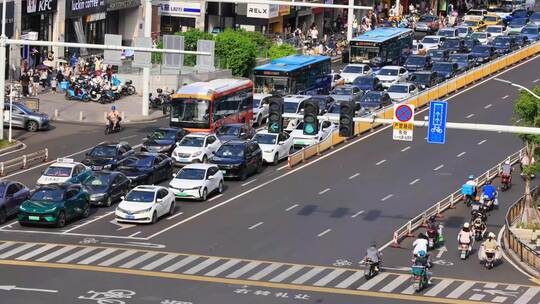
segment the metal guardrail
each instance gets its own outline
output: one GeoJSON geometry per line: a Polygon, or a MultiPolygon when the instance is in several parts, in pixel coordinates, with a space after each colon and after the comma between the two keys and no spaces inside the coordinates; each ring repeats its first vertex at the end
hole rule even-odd
{"type": "MultiPolygon", "coordinates": [[[[392,242],[391,247],[399,247],[399,243],[403,238],[412,236],[412,232],[426,223],[429,218],[433,216],[440,216],[445,210],[454,208],[455,204],[462,200],[463,195],[460,188],[415,217],[399,228],[393,233],[392,242]]],[[[498,176],[501,171],[501,168],[505,161],[509,161],[512,165],[519,162],[525,150],[525,147],[507,157],[501,162],[479,176],[475,180],[479,187],[486,183],[486,181],[490,180],[498,176]]]]}
{"type": "Polygon", "coordinates": [[[23,169],[27,168],[35,164],[47,161],[48,157],[48,149],[46,148],[44,149],[9,160],[8,161],[0,162],[0,176],[4,176],[10,173],[23,169]]]}
{"type": "MultiPolygon", "coordinates": [[[[418,108],[425,105],[431,100],[443,97],[487,76],[497,72],[523,59],[536,54],[540,51],[540,41],[525,47],[504,56],[496,59],[484,65],[479,66],[472,69],[463,74],[459,75],[436,86],[422,92],[403,101],[397,104],[411,104],[418,108]]],[[[308,153],[309,157],[306,158],[305,150],[303,149],[289,155],[288,162],[290,168],[302,162],[313,155],[308,153]]],[[[378,111],[366,115],[363,117],[370,117],[374,116],[389,119],[393,117],[393,104],[378,111]]],[[[381,123],[375,123],[357,122],[355,126],[355,136],[362,133],[377,127],[381,123]]],[[[335,130],[332,135],[331,147],[344,141],[346,139],[339,136],[339,132],[335,130]]],[[[314,148],[306,147],[309,151],[316,149],[319,153],[327,149],[328,143],[319,142],[313,145],[318,147],[314,148]],[[321,144],[324,149],[321,149],[321,144]]]]}
{"type": "MultiPolygon", "coordinates": [[[[521,215],[525,204],[525,198],[521,197],[508,209],[505,218],[505,229],[504,236],[506,241],[505,246],[514,251],[521,261],[536,269],[540,269],[540,253],[539,253],[518,238],[511,229],[511,227],[521,215]]],[[[532,192],[533,197],[537,197],[540,192],[540,187],[536,187],[532,192]]]]}

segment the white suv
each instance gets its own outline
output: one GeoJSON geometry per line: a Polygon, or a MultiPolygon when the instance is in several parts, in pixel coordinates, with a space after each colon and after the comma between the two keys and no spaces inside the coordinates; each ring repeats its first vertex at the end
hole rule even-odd
{"type": "Polygon", "coordinates": [[[145,186],[138,186],[131,190],[122,200],[117,207],[115,213],[117,223],[118,222],[149,223],[156,223],[159,218],[164,215],[173,215],[175,210],[175,201],[173,193],[166,188],[161,186],[145,186]]]}
{"type": "Polygon", "coordinates": [[[263,122],[267,120],[269,113],[269,103],[268,98],[272,96],[271,94],[254,94],[253,99],[253,124],[257,126],[261,126],[263,122]]]}
{"type": "Polygon", "coordinates": [[[212,157],[213,153],[218,150],[221,145],[220,141],[214,133],[192,133],[185,136],[177,145],[172,154],[172,158],[176,165],[183,165],[195,162],[206,163],[209,158],[212,157]]]}

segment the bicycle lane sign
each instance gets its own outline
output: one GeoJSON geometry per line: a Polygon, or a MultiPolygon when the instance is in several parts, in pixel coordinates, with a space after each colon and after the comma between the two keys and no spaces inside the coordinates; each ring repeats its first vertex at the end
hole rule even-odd
{"type": "Polygon", "coordinates": [[[428,131],[427,139],[428,143],[435,144],[445,144],[446,132],[447,110],[447,101],[441,101],[435,100],[430,102],[429,118],[428,131]]]}

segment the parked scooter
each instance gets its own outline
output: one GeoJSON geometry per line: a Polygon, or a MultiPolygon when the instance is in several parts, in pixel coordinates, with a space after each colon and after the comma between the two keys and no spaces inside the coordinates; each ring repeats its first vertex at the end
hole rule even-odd
{"type": "Polygon", "coordinates": [[[65,99],[68,100],[78,100],[82,101],[87,102],[90,100],[90,96],[86,90],[80,87],[74,86],[70,86],[66,91],[65,99]]]}

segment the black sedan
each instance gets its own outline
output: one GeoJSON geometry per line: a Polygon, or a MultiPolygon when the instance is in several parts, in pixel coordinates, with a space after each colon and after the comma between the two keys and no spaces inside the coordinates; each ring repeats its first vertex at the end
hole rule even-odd
{"type": "Polygon", "coordinates": [[[173,164],[172,159],[163,154],[156,154],[141,152],[130,156],[120,162],[116,170],[122,173],[131,180],[131,186],[142,185],[146,184],[151,185],[170,178],[172,176],[173,164]]]}
{"type": "Polygon", "coordinates": [[[29,189],[21,183],[13,181],[2,181],[0,184],[0,224],[6,223],[7,218],[18,213],[19,208],[20,204],[29,198],[30,194],[29,189]]]}
{"type": "Polygon", "coordinates": [[[391,104],[392,104],[391,98],[390,98],[388,93],[384,92],[376,91],[367,91],[362,97],[360,101],[360,114],[364,114],[373,112],[378,110],[391,104]]]}
{"type": "Polygon", "coordinates": [[[458,53],[465,52],[468,50],[467,49],[462,38],[449,38],[444,41],[441,47],[441,49],[447,50],[450,53],[458,53]]]}
{"type": "Polygon", "coordinates": [[[442,62],[447,61],[447,60],[449,56],[449,52],[448,50],[438,49],[432,49],[427,52],[428,57],[429,55],[433,63],[438,62],[442,62]]]}
{"type": "Polygon", "coordinates": [[[465,71],[475,66],[475,61],[474,57],[469,54],[451,54],[448,61],[452,63],[456,63],[458,67],[458,73],[461,72],[465,71]]]}
{"type": "Polygon", "coordinates": [[[491,46],[487,45],[479,45],[474,47],[470,53],[470,55],[474,58],[476,66],[485,63],[494,59],[498,57],[498,55],[495,51],[495,48],[491,46]]]}
{"type": "Polygon", "coordinates": [[[509,53],[518,49],[518,46],[515,40],[515,36],[498,36],[492,41],[491,45],[495,48],[495,52],[500,55],[503,55],[509,53]]]}
{"type": "Polygon", "coordinates": [[[478,39],[472,38],[466,38],[464,39],[464,43],[467,52],[471,52],[473,48],[479,45],[483,45],[482,44],[478,39]]]}
{"type": "Polygon", "coordinates": [[[510,36],[514,37],[516,43],[518,47],[522,47],[528,44],[529,44],[530,41],[528,37],[525,35],[518,33],[520,34],[510,34],[510,36]]]}
{"type": "Polygon", "coordinates": [[[383,87],[382,84],[378,78],[374,76],[359,76],[353,81],[353,85],[357,87],[361,90],[365,92],[368,91],[383,91],[383,87]]]}
{"type": "Polygon", "coordinates": [[[94,170],[110,169],[114,169],[121,160],[133,154],[135,152],[132,148],[128,143],[124,142],[103,142],[94,147],[90,152],[88,152],[82,162],[85,165],[92,168],[94,170]]]}
{"type": "Polygon", "coordinates": [[[429,71],[419,71],[413,73],[410,78],[410,81],[414,83],[419,88],[423,90],[424,89],[432,87],[436,85],[441,82],[442,82],[442,78],[435,72],[429,71]]]}
{"type": "Polygon", "coordinates": [[[405,62],[404,67],[410,72],[422,70],[426,70],[431,68],[431,59],[429,56],[415,55],[410,55],[405,62]]]}
{"type": "Polygon", "coordinates": [[[319,105],[319,114],[322,115],[326,113],[330,107],[335,101],[331,96],[325,95],[315,95],[310,98],[313,100],[318,101],[319,105]]]}
{"type": "Polygon", "coordinates": [[[154,131],[151,135],[146,137],[141,148],[141,152],[164,153],[170,156],[176,146],[176,143],[180,141],[188,132],[181,128],[159,128],[154,131]]]}
{"type": "Polygon", "coordinates": [[[256,132],[254,128],[248,125],[240,123],[234,123],[230,124],[226,124],[222,125],[216,129],[216,134],[218,138],[221,142],[225,142],[229,140],[236,139],[249,139],[253,138],[256,132]]]}
{"type": "Polygon", "coordinates": [[[128,192],[130,188],[130,181],[123,173],[112,171],[101,171],[97,172],[92,172],[86,179],[81,182],[82,187],[89,195],[90,203],[94,205],[102,205],[107,207],[111,206],[113,202],[120,200],[122,196],[125,196],[128,192]]]}
{"type": "Polygon", "coordinates": [[[439,62],[434,64],[431,71],[437,73],[438,76],[445,80],[453,77],[457,74],[458,68],[457,70],[457,65],[456,63],[444,62],[439,62]]]}
{"type": "Polygon", "coordinates": [[[262,157],[262,151],[256,141],[250,140],[231,140],[220,147],[216,152],[214,157],[210,159],[210,162],[217,165],[225,177],[236,177],[241,180],[245,180],[249,174],[258,173],[262,171],[263,158],[262,157]]]}

